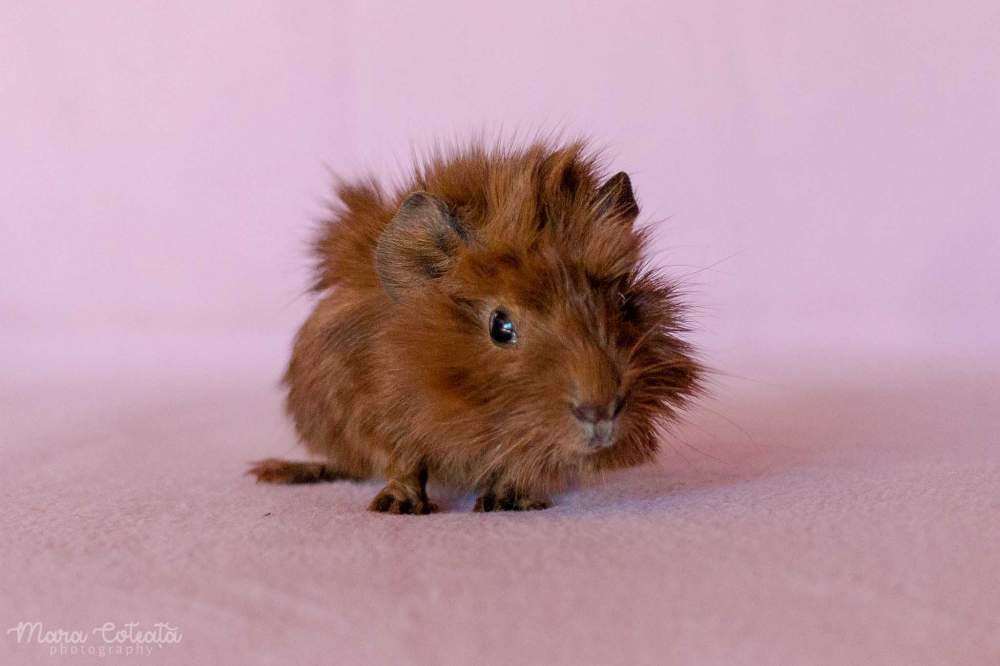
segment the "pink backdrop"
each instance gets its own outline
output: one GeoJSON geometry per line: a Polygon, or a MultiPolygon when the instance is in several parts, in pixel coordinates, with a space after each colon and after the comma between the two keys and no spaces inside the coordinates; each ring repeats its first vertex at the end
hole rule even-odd
{"type": "MultiPolygon", "coordinates": [[[[666,654],[693,663],[995,663],[1000,653],[1000,440],[1000,344],[1000,2],[812,2],[95,2],[0,2],[0,488],[6,492],[0,519],[0,630],[24,618],[72,626],[130,618],[179,622],[189,638],[176,663],[342,658],[344,663],[395,661],[417,654],[443,664],[448,639],[466,663],[488,651],[499,662],[521,662],[542,645],[548,663],[587,660],[660,663],[666,654]],[[722,374],[679,434],[695,449],[668,446],[662,465],[568,497],[543,514],[484,521],[456,499],[447,514],[389,529],[361,509],[378,487],[257,488],[240,476],[245,459],[297,453],[274,386],[295,329],[308,309],[305,243],[329,193],[330,173],[398,175],[413,153],[440,140],[540,132],[591,135],[617,169],[630,171],[647,221],[657,221],[656,260],[686,283],[696,305],[694,341],[722,374]],[[400,570],[395,545],[426,558],[424,568],[400,570]]],[[[18,645],[17,663],[40,652],[18,645]]]]}
{"type": "Polygon", "coordinates": [[[26,3],[5,5],[0,16],[0,179],[3,184],[0,309],[5,332],[152,330],[275,332],[286,337],[303,313],[304,241],[328,191],[328,168],[342,174],[395,172],[412,151],[444,138],[557,129],[589,135],[606,148],[614,166],[632,172],[647,220],[659,220],[658,256],[694,288],[701,342],[713,358],[805,350],[904,352],[994,352],[988,332],[999,323],[997,287],[1000,101],[997,3],[816,3],[505,3],[471,10],[467,3],[26,3]]]}

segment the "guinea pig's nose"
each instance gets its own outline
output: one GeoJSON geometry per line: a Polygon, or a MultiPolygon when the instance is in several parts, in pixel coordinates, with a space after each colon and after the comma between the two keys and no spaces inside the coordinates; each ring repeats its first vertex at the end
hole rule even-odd
{"type": "Polygon", "coordinates": [[[621,400],[616,398],[609,403],[571,403],[571,411],[578,420],[590,423],[596,423],[600,421],[609,421],[615,418],[620,410],[621,400]]]}
{"type": "Polygon", "coordinates": [[[580,423],[587,445],[594,450],[602,449],[613,444],[615,429],[615,421],[622,404],[621,400],[616,399],[608,403],[572,403],[570,407],[573,414],[580,423]]]}

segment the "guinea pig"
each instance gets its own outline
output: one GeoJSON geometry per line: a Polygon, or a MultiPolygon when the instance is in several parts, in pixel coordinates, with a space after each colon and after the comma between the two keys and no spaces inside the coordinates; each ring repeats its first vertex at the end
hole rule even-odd
{"type": "Polygon", "coordinates": [[[298,332],[286,374],[287,410],[306,449],[324,462],[258,461],[249,472],[262,482],[291,483],[382,477],[387,482],[368,507],[377,512],[426,515],[438,509],[427,493],[427,479],[478,494],[475,511],[545,509],[552,493],[604,470],[641,464],[655,457],[660,432],[699,389],[702,371],[683,335],[687,332],[676,285],[656,273],[643,259],[650,229],[635,226],[639,210],[627,173],[601,178],[599,160],[581,141],[559,146],[543,142],[520,148],[490,148],[475,144],[434,155],[418,165],[406,185],[390,194],[373,179],[338,186],[336,206],[314,242],[316,307],[298,332]]]}

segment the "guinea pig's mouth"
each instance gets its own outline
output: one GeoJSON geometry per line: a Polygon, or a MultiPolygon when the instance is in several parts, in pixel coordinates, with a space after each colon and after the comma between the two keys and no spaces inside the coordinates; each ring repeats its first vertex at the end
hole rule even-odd
{"type": "Polygon", "coordinates": [[[583,441],[588,450],[593,451],[599,451],[607,448],[614,443],[615,435],[615,422],[610,419],[593,423],[587,423],[581,424],[583,427],[583,441]]]}
{"type": "Polygon", "coordinates": [[[597,421],[579,421],[579,427],[581,432],[578,441],[581,454],[586,455],[593,454],[613,446],[617,435],[618,427],[616,419],[606,419],[597,421]]]}

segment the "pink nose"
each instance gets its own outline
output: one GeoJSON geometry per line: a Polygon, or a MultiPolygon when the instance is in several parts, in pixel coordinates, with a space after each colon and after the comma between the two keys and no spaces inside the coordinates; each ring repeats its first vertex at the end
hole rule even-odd
{"type": "Polygon", "coordinates": [[[572,403],[571,410],[575,417],[580,421],[594,423],[613,420],[617,415],[621,406],[621,401],[617,398],[608,403],[603,404],[595,403],[572,403]]]}
{"type": "Polygon", "coordinates": [[[622,404],[620,400],[616,399],[608,403],[603,404],[593,403],[575,403],[571,405],[571,410],[583,429],[586,443],[593,449],[600,449],[611,445],[613,440],[615,427],[615,420],[621,408],[622,404]]]}

